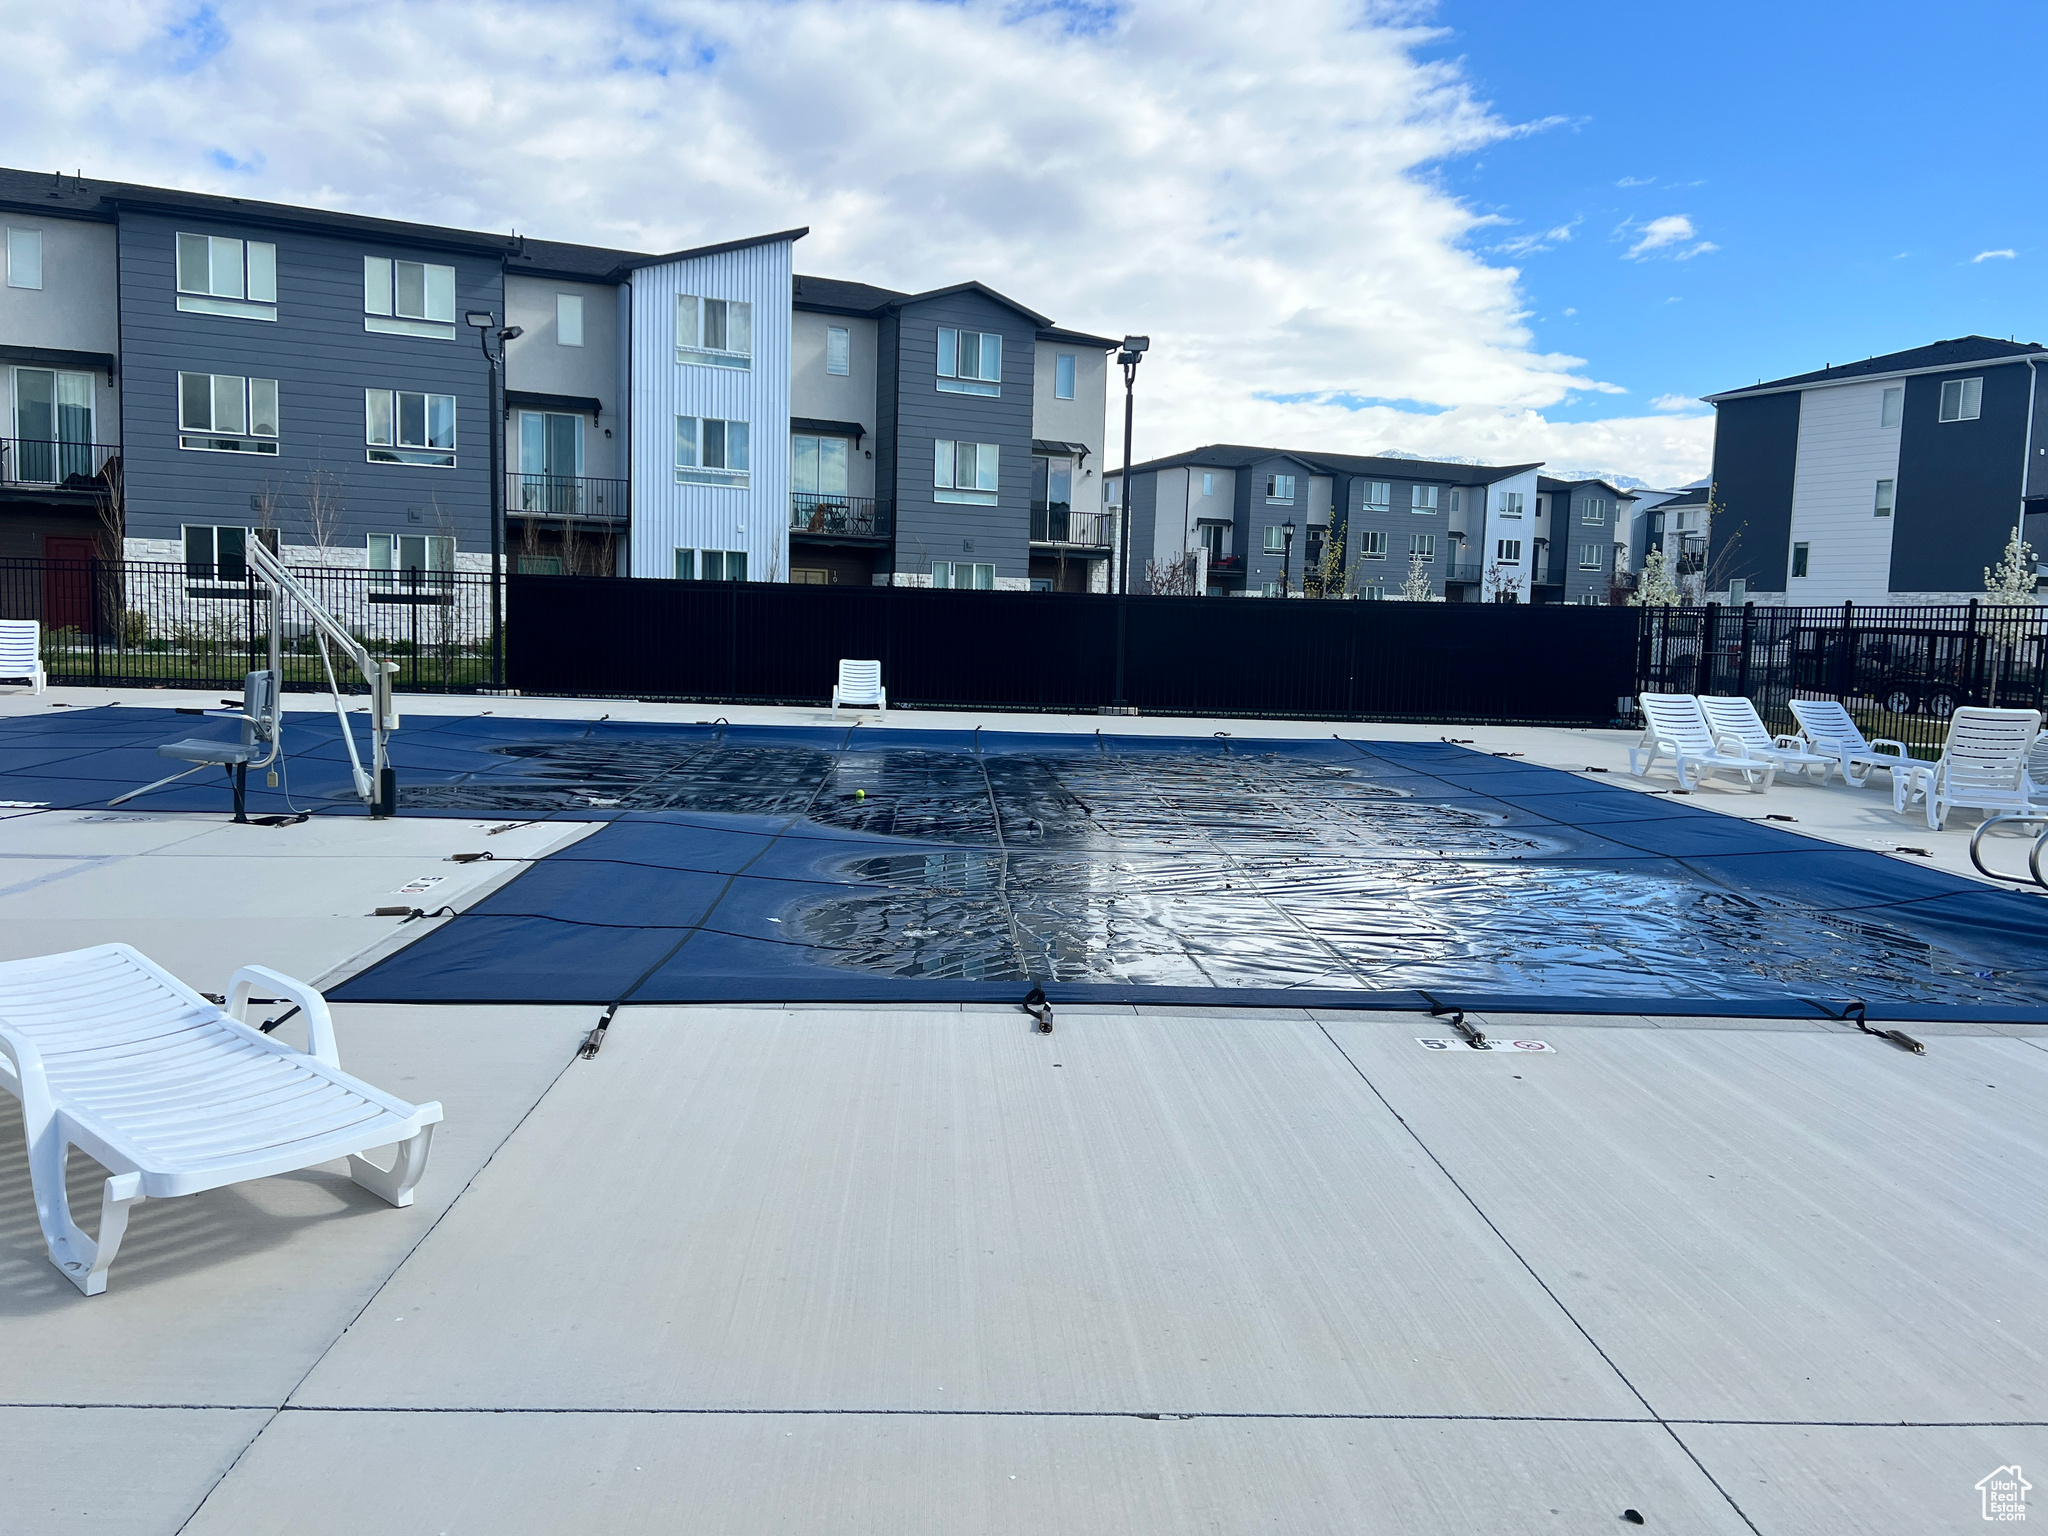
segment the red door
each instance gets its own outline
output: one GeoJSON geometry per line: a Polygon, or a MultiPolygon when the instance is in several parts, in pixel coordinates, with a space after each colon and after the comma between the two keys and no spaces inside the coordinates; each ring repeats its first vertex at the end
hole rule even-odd
{"type": "Polygon", "coordinates": [[[91,537],[46,535],[44,539],[45,570],[43,604],[43,622],[47,633],[69,628],[84,634],[91,625],[91,568],[88,563],[96,553],[95,542],[91,537]]]}

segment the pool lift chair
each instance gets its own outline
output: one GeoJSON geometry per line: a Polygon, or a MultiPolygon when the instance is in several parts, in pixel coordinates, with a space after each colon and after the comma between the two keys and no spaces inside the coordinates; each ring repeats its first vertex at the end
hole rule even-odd
{"type": "Polygon", "coordinates": [[[215,765],[228,769],[233,785],[234,823],[246,824],[246,785],[249,768],[269,769],[282,753],[281,687],[282,607],[285,595],[295,598],[310,616],[351,769],[355,794],[365,802],[374,818],[396,814],[397,777],[388,757],[388,736],[400,726],[392,691],[397,664],[373,657],[360,641],[325,608],[261,541],[251,541],[246,551],[250,576],[268,588],[269,627],[268,668],[245,675],[244,696],[232,717],[242,723],[239,741],[192,739],[160,745],[158,755],[196,765],[108,801],[113,807],[215,765]],[[364,769],[326,647],[330,638],[355,665],[371,687],[372,767],[364,769]]]}

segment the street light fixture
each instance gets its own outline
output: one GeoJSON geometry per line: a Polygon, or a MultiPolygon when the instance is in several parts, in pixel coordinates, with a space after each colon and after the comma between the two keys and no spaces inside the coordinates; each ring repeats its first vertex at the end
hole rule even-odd
{"type": "Polygon", "coordinates": [[[1291,549],[1296,531],[1296,524],[1290,518],[1282,524],[1284,537],[1281,594],[1283,598],[1291,595],[1290,583],[1291,571],[1291,549]]]}
{"type": "Polygon", "coordinates": [[[468,311],[465,315],[466,324],[478,330],[480,347],[491,370],[490,429],[490,521],[492,572],[491,603],[492,688],[504,687],[503,658],[503,581],[505,486],[503,431],[504,417],[504,345],[524,334],[521,326],[498,327],[495,314],[489,311],[468,311]],[[493,335],[499,343],[495,353],[490,345],[493,335]]]}
{"type": "Polygon", "coordinates": [[[1123,471],[1120,482],[1120,496],[1116,595],[1118,604],[1114,711],[1131,712],[1125,698],[1126,603],[1131,585],[1129,578],[1131,501],[1131,471],[1135,374],[1149,346],[1149,336],[1125,335],[1116,360],[1122,368],[1126,391],[1123,451],[1123,471]]]}

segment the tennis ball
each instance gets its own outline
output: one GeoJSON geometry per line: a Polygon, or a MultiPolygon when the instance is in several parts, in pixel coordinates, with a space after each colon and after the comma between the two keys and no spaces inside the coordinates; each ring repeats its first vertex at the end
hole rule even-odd
{"type": "Polygon", "coordinates": [[[865,799],[865,789],[856,789],[856,799],[865,799]]]}

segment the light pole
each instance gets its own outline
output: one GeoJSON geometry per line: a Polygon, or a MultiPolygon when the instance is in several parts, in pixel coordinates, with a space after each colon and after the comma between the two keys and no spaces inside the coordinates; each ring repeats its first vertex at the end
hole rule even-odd
{"type": "Polygon", "coordinates": [[[519,326],[498,327],[495,315],[488,311],[468,311],[465,322],[478,330],[480,347],[491,370],[489,451],[490,457],[490,524],[492,575],[491,592],[491,669],[493,689],[503,689],[503,578],[505,483],[503,432],[504,418],[504,345],[524,333],[519,326]],[[489,344],[494,334],[499,344],[495,354],[489,344]]]}
{"type": "Polygon", "coordinates": [[[1126,605],[1130,588],[1131,471],[1135,377],[1138,366],[1149,347],[1149,337],[1126,335],[1117,359],[1122,368],[1126,392],[1123,444],[1123,472],[1120,480],[1117,589],[1117,638],[1114,710],[1129,712],[1125,696],[1126,605]]]}
{"type": "Polygon", "coordinates": [[[1296,526],[1290,517],[1283,525],[1283,563],[1281,587],[1281,596],[1285,598],[1291,595],[1290,581],[1291,573],[1291,549],[1296,531],[1296,526]]]}

